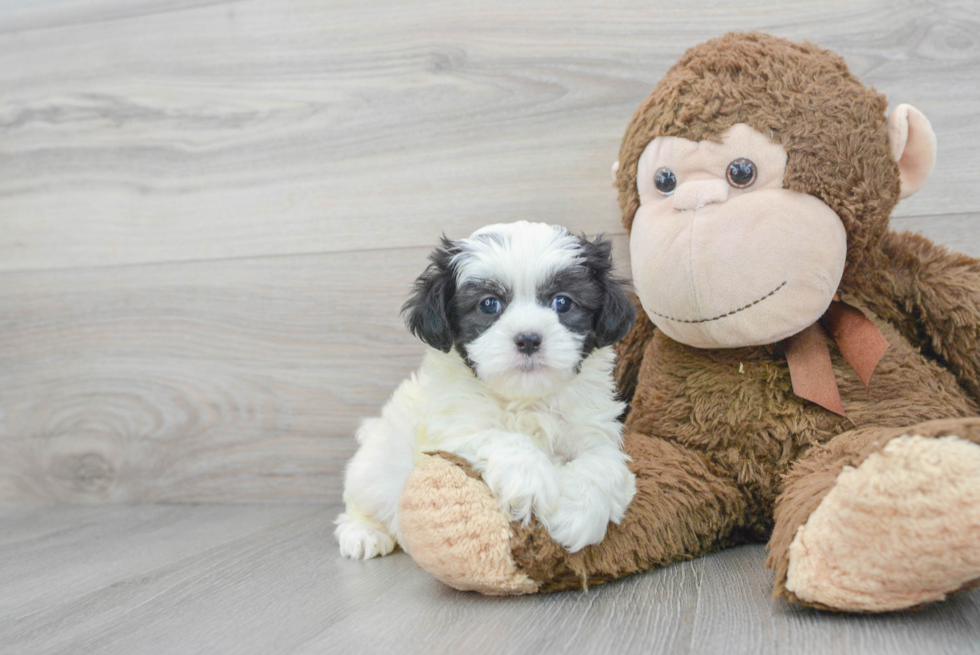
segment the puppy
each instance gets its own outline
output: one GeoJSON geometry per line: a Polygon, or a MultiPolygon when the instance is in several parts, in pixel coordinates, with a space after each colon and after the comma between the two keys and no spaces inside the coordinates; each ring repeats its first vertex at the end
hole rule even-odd
{"type": "Polygon", "coordinates": [[[414,292],[403,308],[409,329],[430,347],[418,372],[401,384],[377,418],[365,420],[356,435],[360,447],[346,468],[344,498],[347,510],[338,517],[335,534],[343,556],[365,559],[390,553],[400,538],[397,507],[405,480],[423,453],[442,449],[467,459],[483,478],[512,520],[528,523],[533,513],[558,543],[573,552],[603,540],[609,522],[619,523],[635,493],[635,480],[622,450],[620,417],[625,405],[615,397],[613,344],[628,334],[636,316],[621,282],[611,276],[610,242],[575,236],[560,226],[523,222],[485,226],[466,239],[444,242],[430,255],[430,265],[414,284],[414,292]]]}

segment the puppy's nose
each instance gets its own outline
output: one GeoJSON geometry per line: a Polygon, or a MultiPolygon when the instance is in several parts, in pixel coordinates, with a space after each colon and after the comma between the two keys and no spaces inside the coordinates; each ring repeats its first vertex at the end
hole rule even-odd
{"type": "Polygon", "coordinates": [[[529,355],[532,354],[538,350],[541,344],[541,336],[536,333],[521,333],[515,337],[515,343],[519,351],[523,354],[529,355]]]}

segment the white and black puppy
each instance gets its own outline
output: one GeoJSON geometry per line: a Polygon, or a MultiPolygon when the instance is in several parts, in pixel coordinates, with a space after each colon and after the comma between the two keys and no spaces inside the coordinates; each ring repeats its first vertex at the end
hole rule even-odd
{"type": "Polygon", "coordinates": [[[414,293],[403,308],[409,329],[430,347],[418,372],[401,384],[378,418],[365,420],[355,436],[361,445],[346,469],[344,497],[347,510],[337,518],[336,534],[343,556],[368,558],[389,553],[399,539],[397,505],[405,480],[423,453],[440,450],[455,453],[472,463],[513,520],[529,521],[532,513],[565,548],[573,552],[603,539],[610,521],[620,522],[635,492],[635,480],[621,447],[623,403],[615,397],[613,344],[629,332],[636,316],[621,281],[613,277],[609,241],[575,236],[560,226],[523,222],[486,226],[465,239],[444,242],[430,256],[431,263],[415,284],[414,293]]]}

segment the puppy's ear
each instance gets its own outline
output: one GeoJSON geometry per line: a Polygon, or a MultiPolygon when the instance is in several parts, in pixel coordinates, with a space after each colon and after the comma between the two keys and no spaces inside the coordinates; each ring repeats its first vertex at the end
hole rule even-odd
{"type": "Polygon", "coordinates": [[[403,306],[401,310],[408,328],[417,337],[425,343],[444,352],[449,352],[453,345],[454,337],[451,319],[451,303],[455,290],[455,274],[451,263],[452,259],[459,251],[459,247],[443,235],[441,239],[441,245],[430,254],[430,264],[414,283],[412,295],[403,306]]]}
{"type": "Polygon", "coordinates": [[[589,269],[594,280],[599,283],[602,293],[602,304],[593,318],[593,329],[596,344],[599,348],[611,345],[619,341],[629,333],[635,322],[635,307],[627,295],[628,283],[612,274],[613,264],[611,256],[612,243],[600,235],[590,241],[584,235],[580,237],[586,265],[589,269]]]}

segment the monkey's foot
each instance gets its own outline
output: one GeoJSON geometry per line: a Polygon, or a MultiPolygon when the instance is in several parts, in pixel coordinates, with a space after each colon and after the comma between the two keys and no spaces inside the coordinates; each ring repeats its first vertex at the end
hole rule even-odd
{"type": "Polygon", "coordinates": [[[789,548],[789,564],[784,588],[805,604],[843,611],[878,612],[910,608],[943,599],[954,592],[980,585],[980,445],[954,436],[928,438],[913,434],[894,438],[855,467],[845,467],[829,492],[797,531],[789,548]]]}
{"type": "Polygon", "coordinates": [[[512,554],[511,541],[515,533],[509,520],[488,487],[471,470],[467,462],[448,454],[427,456],[409,476],[403,489],[399,509],[399,520],[403,547],[422,568],[446,584],[460,590],[472,590],[491,595],[524,594],[537,592],[539,585],[518,567],[512,554]]]}

